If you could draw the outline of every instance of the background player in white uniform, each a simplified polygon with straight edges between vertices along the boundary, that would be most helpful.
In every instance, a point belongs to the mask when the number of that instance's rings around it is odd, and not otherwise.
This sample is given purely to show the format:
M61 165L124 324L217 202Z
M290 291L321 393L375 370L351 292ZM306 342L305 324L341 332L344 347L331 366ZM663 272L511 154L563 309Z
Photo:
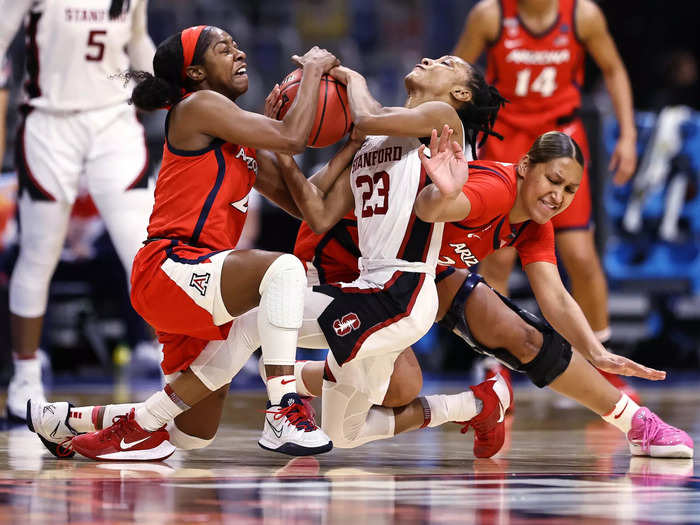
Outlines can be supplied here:
M152 207L152 189L148 188L147 172L148 160L143 130L128 102L132 89L114 76L130 68L151 71L154 46L147 32L145 0L0 0L0 57L4 53L24 18L27 44L27 65L25 117L19 131L16 160L19 182L20 252L10 281L11 343L15 358L15 372L9 386L7 406L8 415L24 421L27 399L43 399L39 362L36 357L47 300L49 283L63 245L72 206L77 194L79 176L85 176L88 190L102 217L125 270L130 274L133 258L146 236L146 227Z

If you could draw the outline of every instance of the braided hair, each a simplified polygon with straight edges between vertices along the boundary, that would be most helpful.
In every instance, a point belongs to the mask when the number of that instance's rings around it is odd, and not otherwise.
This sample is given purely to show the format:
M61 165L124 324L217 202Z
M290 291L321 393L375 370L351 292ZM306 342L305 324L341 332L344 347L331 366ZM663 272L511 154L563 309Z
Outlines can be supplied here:
M127 72L123 75L126 81L133 79L138 83L132 93L131 101L139 110L148 111L169 107L181 100L184 94L193 90L197 83L190 78L182 76L183 64L185 60L181 38L181 33L177 33L164 40L157 48L153 60L154 75L144 71ZM204 55L214 36L209 25L201 33L197 41L191 65L202 65Z
M498 111L509 101L501 96L496 87L487 83L482 72L472 65L471 72L467 85L472 94L472 99L456 110L465 129L465 139L470 145L473 158L477 159L477 147L483 146L489 136L493 136L500 140L504 140L502 136L493 130ZM481 140L477 143L478 133L482 134Z

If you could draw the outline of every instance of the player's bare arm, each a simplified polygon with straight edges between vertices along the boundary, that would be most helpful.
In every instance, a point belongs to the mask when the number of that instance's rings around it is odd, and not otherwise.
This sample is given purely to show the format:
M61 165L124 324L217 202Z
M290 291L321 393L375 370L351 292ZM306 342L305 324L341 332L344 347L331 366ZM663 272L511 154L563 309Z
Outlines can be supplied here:
M489 44L493 42L497 39L499 30L500 7L497 0L482 0L471 9L462 32L452 54L472 63L475 62L481 55Z
M455 130L455 140L460 142L463 140L459 118L453 107L445 102L434 100L429 100L412 107L384 107L373 98L362 75L348 68L340 66L331 70L331 75L347 86L348 98L354 125L360 132L369 135L386 135L395 136L428 137L433 129L440 129L446 124ZM408 105L413 106L409 97Z
M637 158L636 151L636 130L634 120L633 98L629 78L614 42L608 30L606 21L599 7L590 0L581 0L578 4L576 14L577 31L585 47L602 71L606 85L611 97L620 128L620 136L611 157L609 168L614 174L614 181L618 184L623 184L632 176L636 167Z
M466 196L461 191L468 178L468 163L459 144L452 140L453 131L445 125L438 140L437 130L432 130L430 144L430 157L426 156L424 145L419 150L419 156L423 166L433 182L421 190L413 207L417 216L422 220L428 222L445 222L462 220L468 216L471 206Z
M332 54L324 50L314 47L302 57L293 57L294 61L302 67L304 72L300 86L300 92L284 118L280 121L255 113L243 110L224 95L207 89L196 92L178 105L173 112L172 123L169 139L177 147L185 149L198 149L207 146L214 136L231 143L245 144L257 149L267 149L272 151L298 153L304 150L312 126L318 99L318 87L321 75L337 65L338 61ZM207 80L198 78L204 71L198 66L190 66L187 73L197 80ZM176 125L181 118L198 124L179 127ZM240 63L237 67L245 67L245 55L237 59ZM216 45L213 52L219 52L220 46ZM224 47L221 52L227 52Z
M279 166L290 193L301 212L303 218L315 233L325 233L353 208L354 200L350 187L350 172L349 161L362 143L350 141L335 157L341 157L336 163L333 158L319 177L321 186L329 186L325 192L305 177L292 157L285 155L278 155Z
M589 361L595 366L610 373L635 376L650 380L661 380L665 378L665 372L646 367L626 358L611 353L599 342L589 325L581 309L565 288L562 282L556 265L546 262L533 262L524 267L536 299L545 318L560 333Z

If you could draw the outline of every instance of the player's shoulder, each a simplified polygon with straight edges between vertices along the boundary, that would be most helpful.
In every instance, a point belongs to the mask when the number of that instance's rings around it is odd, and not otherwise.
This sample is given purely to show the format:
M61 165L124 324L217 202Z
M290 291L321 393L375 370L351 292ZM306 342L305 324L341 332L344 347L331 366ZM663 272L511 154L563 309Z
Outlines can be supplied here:
M575 3L575 10L574 14L576 26L576 30L579 36L583 39L592 32L605 26L605 18L603 13L599 6L592 0L577 0Z
M469 14L469 20L472 27L476 27L480 31L486 34L492 35L497 34L501 22L502 8L500 0L481 0L473 7Z

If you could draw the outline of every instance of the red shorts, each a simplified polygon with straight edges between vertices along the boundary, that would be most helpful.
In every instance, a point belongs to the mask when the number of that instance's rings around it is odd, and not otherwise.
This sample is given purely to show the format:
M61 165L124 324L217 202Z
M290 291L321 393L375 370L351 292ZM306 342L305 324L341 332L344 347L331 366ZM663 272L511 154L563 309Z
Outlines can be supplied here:
M570 206L563 212L555 216L552 220L553 225L556 231L571 229L589 229L591 219L591 197L588 170L589 149L584 127L579 118L570 123L562 126L556 126L553 130L564 132L573 138L582 150L586 163L581 184ZM480 159L504 162L517 162L529 149L537 137L550 129L540 130L535 133L531 130L525 130L511 126L499 120L495 129L504 136L503 142L491 137L479 152Z
M166 375L186 369L204 348L209 341L226 339L233 319L223 306L220 289L220 277L223 260L231 250L213 251L208 248L195 247L168 240L160 240L149 243L139 250L134 260L131 278L131 301L135 309L157 332L159 341L164 345L162 369Z

